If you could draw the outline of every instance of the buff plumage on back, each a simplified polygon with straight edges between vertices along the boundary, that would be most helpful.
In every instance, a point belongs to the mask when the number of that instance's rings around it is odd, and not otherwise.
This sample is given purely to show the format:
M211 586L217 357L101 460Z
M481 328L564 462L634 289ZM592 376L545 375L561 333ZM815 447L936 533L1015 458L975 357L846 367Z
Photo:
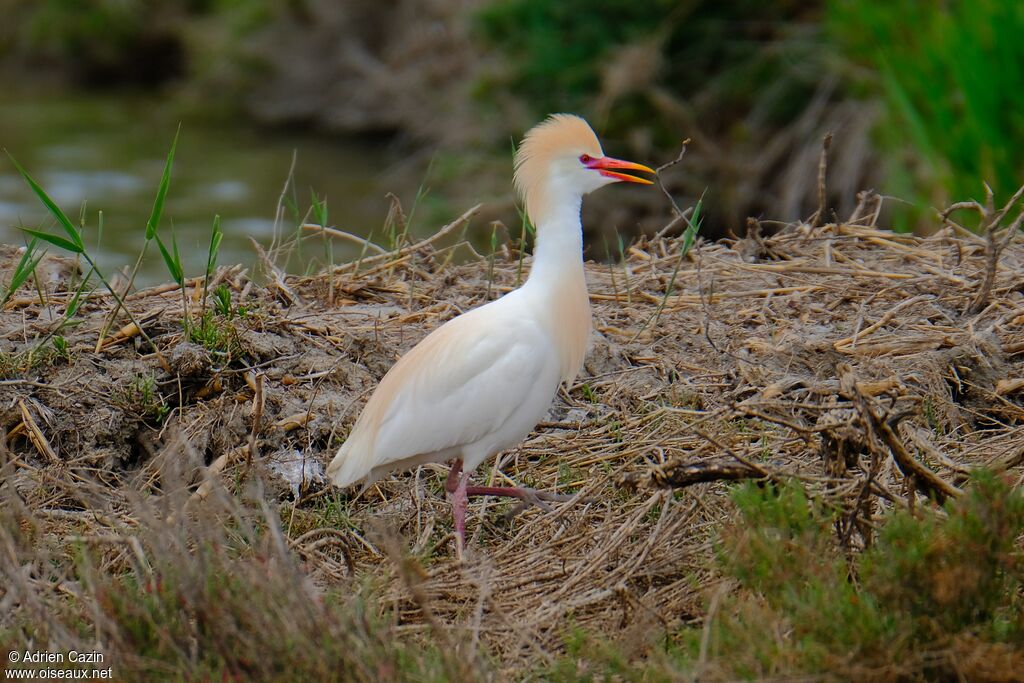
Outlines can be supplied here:
M540 222L549 209L552 199L548 187L548 174L553 157L568 151L589 155L596 158L604 155L595 133L583 118L570 114L554 114L528 132L516 153L514 181L515 188L525 204L527 213L535 225Z

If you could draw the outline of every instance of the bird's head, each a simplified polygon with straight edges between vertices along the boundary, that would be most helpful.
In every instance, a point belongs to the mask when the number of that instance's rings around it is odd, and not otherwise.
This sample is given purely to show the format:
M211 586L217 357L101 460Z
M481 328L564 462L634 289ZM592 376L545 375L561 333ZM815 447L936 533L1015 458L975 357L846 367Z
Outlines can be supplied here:
M596 189L615 182L628 182L651 184L651 180L624 173L630 170L651 173L656 171L644 165L605 156L596 135L583 118L569 114L555 114L529 131L518 149L515 160L515 185L526 206L527 212L534 224L539 224L558 200L574 200Z

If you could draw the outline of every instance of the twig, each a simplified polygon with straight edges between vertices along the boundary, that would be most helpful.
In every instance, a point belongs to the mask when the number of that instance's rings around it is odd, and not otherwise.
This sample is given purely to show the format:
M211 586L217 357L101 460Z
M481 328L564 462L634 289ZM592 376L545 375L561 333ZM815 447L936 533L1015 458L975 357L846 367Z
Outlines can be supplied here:
M386 254L390 252L382 247L366 239L345 231L340 230L311 223L303 223L301 227L306 230L319 232L326 235L343 239L353 242L371 250L379 254Z
M707 614L705 615L698 655L697 671L701 675L707 664L711 641L713 624L718 612L722 598L728 593L729 587L728 583L722 581L717 588L710 603Z
M246 465L247 469L251 466L253 459L258 456L258 447L257 438L261 429L261 422L264 409L263 380L264 376L262 372L251 372L246 375L247 384L249 384L253 391L252 426L249 437L248 446L246 453L247 460Z
M894 461L904 475L911 478L918 490L927 495L932 493L940 504L947 498L955 498L961 494L961 490L944 480L910 455L895 431L895 427L908 413L903 413L885 418L877 415L869 398L863 393L858 385L853 369L848 363L838 363L837 370L840 380L840 393L853 402L864 426L869 450L879 451L879 440L885 445Z
M876 428L889 448L894 460L901 471L906 475L912 477L917 488L923 493L934 493L940 505L947 498L956 498L962 493L960 489L944 480L912 456L906 449L902 442L896 434L895 428L901 420L908 416L904 412L887 421L883 421L871 415L873 419L877 421Z
M690 139L686 138L682 143L681 149L676 158L660 166L655 169L655 179L659 187L671 204L675 217L669 226L677 224L679 220L683 219L685 215L663 183L661 176L662 172L680 163L685 155ZM668 226L658 233L660 237L667 230Z
M975 314L979 313L987 306L991 291L995 281L1000 257L1003 251L1017 234L1024 219L1024 209L1023 207L1014 222L1006 228L1002 239L997 240L995 235L999 221L1005 214L1005 210L998 213L996 219L986 227L986 268L982 283L975 297L972 301L969 311ZM1024 190L1023 185L1011 201L1016 201Z
M704 430L697 427L692 427L693 431L724 453L734 459L741 465L754 472L759 478L767 478L772 476L772 473L767 469L730 449L730 448Z
M28 409L23 399L18 399L18 406L30 440L42 456L43 455L53 464L61 464L60 460L46 438Z
M833 137L833 133L829 132L823 137L822 148L819 163L817 187L818 199L818 208L809 221L812 227L817 227L822 224L827 208L827 198L826 179L828 159L828 154Z
M765 477L763 473L742 463L719 460L707 462L672 462L660 467L655 467L645 476L651 485L660 487L683 488L696 484L717 481L733 481L747 479L761 479ZM636 485L641 477L636 474L630 474L623 478L623 484L629 486Z
M454 220L429 237L394 252L389 252L362 259L361 264L375 263L390 258L396 259L419 250L433 243L462 226L481 210L482 204L476 204ZM354 261L337 267L335 270L345 269L354 266Z
M994 208L994 197L991 188L986 184L986 200L984 205L974 200L954 203L939 214L945 224L963 231L962 227L950 218L953 213L963 210L973 211L979 215L981 222L979 230L985 234L986 269L980 285L967 310L976 315L986 308L997 273L1000 256L1018 232L1024 219L1024 208L1022 208L1013 223L1005 229L1005 233L1002 239L996 240L996 234L1002 221L1010 210L1024 197L1024 186L1023 184L997 212Z
M903 300L895 306L884 313L881 318L863 330L859 329L855 331L854 335L848 337L837 341L833 343L833 348L838 351L842 352L846 351L846 347L855 348L858 341L889 323L899 312L920 302L926 300L933 300L936 295L930 294L921 294L911 298Z

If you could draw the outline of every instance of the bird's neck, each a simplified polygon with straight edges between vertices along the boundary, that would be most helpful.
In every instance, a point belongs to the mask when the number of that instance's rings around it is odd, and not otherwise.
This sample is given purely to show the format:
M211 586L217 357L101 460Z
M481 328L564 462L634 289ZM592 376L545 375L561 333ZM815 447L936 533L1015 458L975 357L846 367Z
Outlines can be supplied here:
M529 277L523 288L536 301L537 309L549 326L561 361L561 379L571 383L581 368L591 334L591 313L585 277L582 252L581 197L573 201L564 202L538 219L533 262Z
M581 210L582 198L577 197L570 200L561 202L537 218L536 227L536 235L533 262L528 281L529 286L554 287L557 283L564 283L567 278L583 281L583 271Z

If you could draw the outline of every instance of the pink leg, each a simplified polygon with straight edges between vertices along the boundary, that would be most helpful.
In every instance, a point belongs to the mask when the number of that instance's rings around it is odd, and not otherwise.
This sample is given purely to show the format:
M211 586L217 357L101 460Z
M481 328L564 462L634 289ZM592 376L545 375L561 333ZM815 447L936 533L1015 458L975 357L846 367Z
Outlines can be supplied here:
M453 494L457 489L459 482L459 477L462 472L463 464L461 459L457 459L452 461L449 473L445 483L445 489L449 494Z
M465 530L465 522L468 503L467 487L468 474L462 474L462 460L455 460L445 484L445 488L451 495L456 536L456 555L460 558L466 543Z

